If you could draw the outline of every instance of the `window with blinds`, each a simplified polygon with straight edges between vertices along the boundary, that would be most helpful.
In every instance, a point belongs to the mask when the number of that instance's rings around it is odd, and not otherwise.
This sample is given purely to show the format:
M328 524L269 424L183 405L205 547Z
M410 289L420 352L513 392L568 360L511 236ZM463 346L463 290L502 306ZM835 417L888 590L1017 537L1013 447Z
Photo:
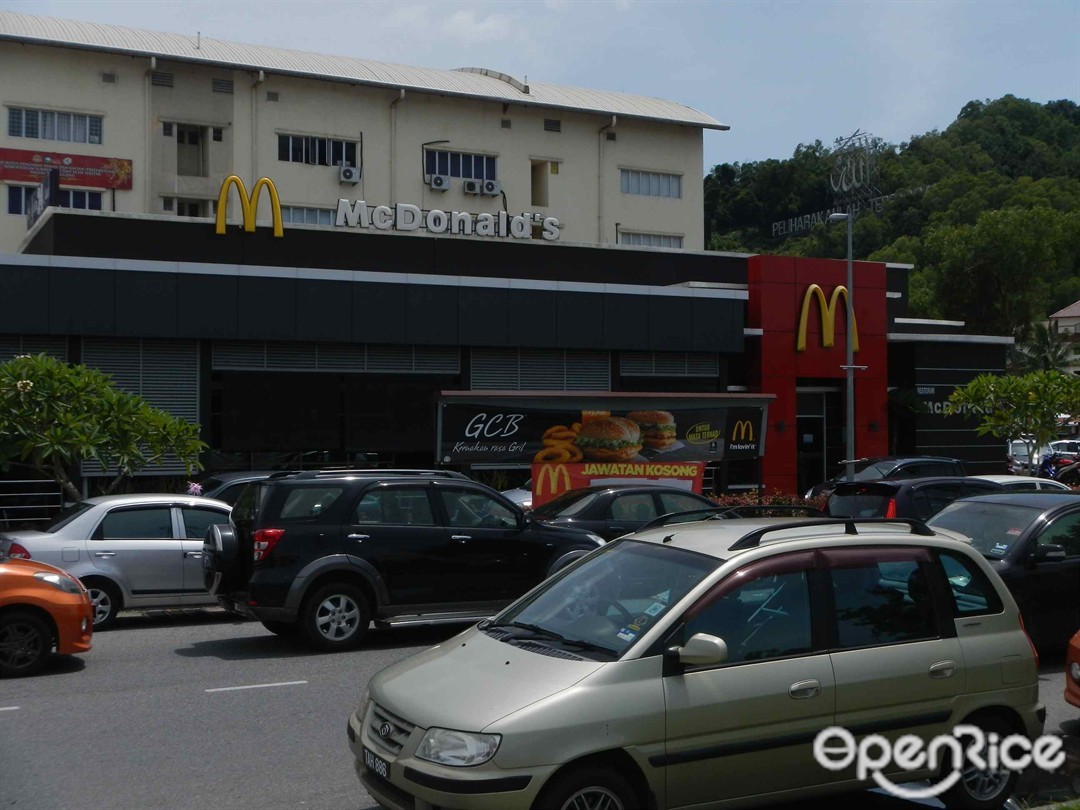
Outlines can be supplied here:
M254 341L214 341L212 349L212 369L217 370L245 370L374 373L460 374L460 350L456 347L375 345L316 342L281 343Z
M474 390L611 390L610 353L605 351L505 348L487 348L472 350L470 388Z
M720 372L719 355L710 353L666 352L621 352L619 360L619 367L621 376L664 377L716 377Z

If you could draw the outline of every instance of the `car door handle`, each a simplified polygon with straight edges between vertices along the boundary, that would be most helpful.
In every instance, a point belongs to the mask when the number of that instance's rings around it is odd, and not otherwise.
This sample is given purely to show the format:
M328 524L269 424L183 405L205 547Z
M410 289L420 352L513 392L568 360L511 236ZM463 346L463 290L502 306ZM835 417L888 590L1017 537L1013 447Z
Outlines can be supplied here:
M347 535L347 539L361 541L370 538L370 535L364 534L359 534L353 533Z
M941 679L951 677L955 671L956 667L956 662L949 660L933 663L929 668L929 676L934 679Z
M472 539L472 537L468 535L451 535L451 539L460 542L464 542Z
M190 558L201 559L204 554L200 551L186 551L184 557Z
M116 556L116 552L106 551L102 551L98 552L94 552L94 556L101 558L110 558Z
M820 682L816 679L811 679L800 681L793 684L789 687L789 695L794 699L800 699L811 698L818 695L821 691Z

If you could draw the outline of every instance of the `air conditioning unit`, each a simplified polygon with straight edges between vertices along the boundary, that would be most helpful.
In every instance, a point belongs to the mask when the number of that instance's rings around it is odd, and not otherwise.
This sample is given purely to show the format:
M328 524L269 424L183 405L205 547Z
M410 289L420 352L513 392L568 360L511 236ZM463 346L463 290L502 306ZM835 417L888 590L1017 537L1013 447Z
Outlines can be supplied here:
M361 173L359 167L345 166L344 165L339 167L339 182L344 183L358 183L361 178Z
M481 193L487 196L498 196L501 192L501 184L495 180L484 180L482 183L482 191Z
M446 175L436 175L434 174L429 176L428 184L433 191L447 191L450 185L450 177Z
M482 193L482 189L483 181L474 179L463 179L463 193L477 195Z

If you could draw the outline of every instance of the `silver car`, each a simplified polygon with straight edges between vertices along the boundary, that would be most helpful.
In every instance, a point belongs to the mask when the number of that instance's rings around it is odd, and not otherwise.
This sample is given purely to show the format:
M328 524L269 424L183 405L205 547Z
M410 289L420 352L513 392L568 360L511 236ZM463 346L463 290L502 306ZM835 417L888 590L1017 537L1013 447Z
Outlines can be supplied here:
M203 586L202 545L209 526L228 522L230 506L224 502L202 497L162 494L139 494L95 497L73 504L42 531L11 531L0 534L0 555L27 558L57 566L82 581L94 605L94 630L105 629L114 622L120 609L179 607L218 604Z
M815 755L819 735L840 728L861 739L915 740L922 745L962 724L978 727L987 740L1040 735L1045 713L1038 701L1037 661L1012 597L990 565L959 535L913 521L760 519L670 524L618 539L569 565L499 614L438 646L389 667L375 675L346 729L362 786L384 807L495 810L616 810L735 807L794 800L874 786L879 773L857 777L855 765L827 768ZM956 775L940 784L947 807L996 807L1009 795L1019 774L973 760L968 746L952 764ZM924 759L887 769L894 783L938 779L944 772Z

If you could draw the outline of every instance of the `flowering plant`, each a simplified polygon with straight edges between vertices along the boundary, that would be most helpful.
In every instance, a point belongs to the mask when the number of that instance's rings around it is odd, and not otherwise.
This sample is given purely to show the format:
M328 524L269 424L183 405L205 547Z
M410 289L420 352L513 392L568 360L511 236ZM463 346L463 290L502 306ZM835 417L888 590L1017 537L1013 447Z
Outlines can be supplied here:
M198 483L193 481L189 481L187 485L186 491L188 495L197 496L202 494L203 490L202 485Z

